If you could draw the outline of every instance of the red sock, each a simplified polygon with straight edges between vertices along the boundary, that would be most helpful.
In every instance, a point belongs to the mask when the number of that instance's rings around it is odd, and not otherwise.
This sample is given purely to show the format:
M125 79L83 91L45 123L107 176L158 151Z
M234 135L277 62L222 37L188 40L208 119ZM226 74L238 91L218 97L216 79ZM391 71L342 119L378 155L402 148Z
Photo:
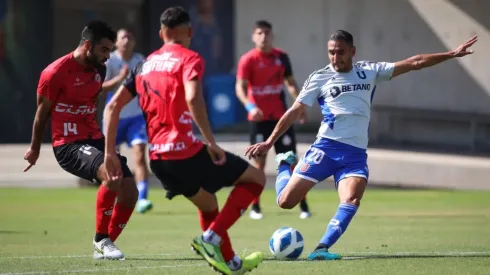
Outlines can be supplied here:
M102 184L98 190L97 194L96 205L96 233L101 234L109 234L109 226L114 205L116 198L116 193L110 190Z
M219 236L223 238L224 235L227 231L239 218L245 210L246 210L253 200L255 198L259 196L263 190L264 186L254 183L249 183L247 184L243 183L235 186L235 187L231 192L221 212L218 216L210 226L209 229L216 233Z
M116 203L114 209L113 215L109 226L109 237L114 243L123 230L128 222L133 212L134 208L129 208L125 206L120 203Z
M258 205L260 201L260 196L258 196L254 198L252 202L252 205Z
M226 262L230 261L234 258L235 254L235 253L232 247L231 242L227 233L225 233L222 237L221 235L222 241L221 246L220 246L223 257ZM203 212L199 211L199 215L201 228L203 232L207 230L211 224L216 218L220 212L217 210L213 212Z

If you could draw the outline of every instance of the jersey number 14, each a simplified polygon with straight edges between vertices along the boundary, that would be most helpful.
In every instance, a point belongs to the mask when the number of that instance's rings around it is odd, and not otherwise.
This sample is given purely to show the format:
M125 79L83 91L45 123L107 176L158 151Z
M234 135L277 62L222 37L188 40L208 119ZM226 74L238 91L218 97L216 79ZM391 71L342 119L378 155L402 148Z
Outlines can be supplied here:
M77 130L77 126L76 123L67 122L69 123L64 123L64 136L68 136L70 134L76 135L78 134Z

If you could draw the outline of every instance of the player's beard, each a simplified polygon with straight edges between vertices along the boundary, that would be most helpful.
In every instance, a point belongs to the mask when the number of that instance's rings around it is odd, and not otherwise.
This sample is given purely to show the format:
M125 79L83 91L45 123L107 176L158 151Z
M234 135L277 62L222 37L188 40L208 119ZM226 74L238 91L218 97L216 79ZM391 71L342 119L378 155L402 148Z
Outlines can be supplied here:
M89 64L98 69L99 68L106 66L104 65L106 60L105 58L101 60L99 60L93 49L88 52L91 53L87 56L87 60Z

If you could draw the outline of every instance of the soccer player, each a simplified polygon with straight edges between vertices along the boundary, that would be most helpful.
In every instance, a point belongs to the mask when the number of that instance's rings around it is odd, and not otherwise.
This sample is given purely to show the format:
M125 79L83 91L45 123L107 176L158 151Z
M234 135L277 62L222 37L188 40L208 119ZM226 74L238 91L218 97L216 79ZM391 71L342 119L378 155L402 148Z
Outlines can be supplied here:
M118 146L125 143L132 148L135 163L135 177L139 194L138 201L136 205L136 212L143 213L152 209L153 205L148 198L148 173L146 161L146 145L147 141L146 124L140 107L135 97L126 107L125 105L120 114L120 122L117 130L116 143ZM127 75L130 69L134 68L134 66L146 58L141 54L133 52L135 45L133 34L125 29L120 29L117 33L116 50L112 53L106 63L107 71L105 80L102 86L103 92L109 92L106 101L107 104L115 92Z
M265 154L279 138L305 110L305 106L312 106L316 100L319 103L323 116L317 139L300 160L292 174L289 168L297 162L295 154L290 152L276 156L279 169L276 184L277 203L281 208L291 209L301 200L314 185L333 175L339 196L340 202L336 213L328 225L325 233L315 250L308 256L308 260L329 260L340 259L341 256L328 251L346 230L349 223L357 212L366 187L369 173L367 163L368 128L370 119L370 107L377 84L414 70L418 70L432 66L456 57L462 57L472 53L469 49L477 40L476 35L452 51L432 54L420 54L395 63L359 61L354 64L352 60L356 52L352 35L344 30L338 30L331 35L328 44L329 65L312 73L305 82L301 92L293 105L283 116L267 141L250 146L245 153L250 157Z
M55 156L60 166L69 173L84 179L101 183L97 193L96 204L96 229L93 245L95 250L93 259L123 259L124 255L114 244L129 220L137 200L138 192L131 172L126 164L126 158L118 154L114 155L122 164L122 178L110 178L103 164L104 158L104 139L96 120L96 101L101 90L106 71L104 62L108 59L116 38L116 33L103 21L91 21L83 29L79 46L72 52L58 59L46 67L41 74L37 91L37 110L34 121L31 145L24 157L29 163L24 172L30 169L36 162L39 156L42 137L47 120L51 115L52 129L52 143Z
M260 196L265 184L265 174L258 169L249 165L246 160L223 150L218 146L210 129L201 88L201 81L204 71L204 60L195 52L189 49L192 31L188 13L179 7L171 7L164 11L160 18L161 24L160 35L164 43L162 47L149 55L145 61L134 68L109 103L105 111L106 123L104 127L107 133L105 163L110 177L120 178L121 174L120 161L116 154L115 134L121 108L137 96L148 126L150 167L167 191L167 198L171 199L177 195L182 195L192 202L198 209L203 234L194 238L192 242L192 248L217 270L223 274L242 274L258 266L265 256L262 252L256 252L240 260L233 250L227 231L239 218L255 197ZM234 186L221 212L219 212L215 192L226 186ZM192 128L194 120L204 139L204 143L193 135Z
M256 47L243 55L239 61L237 71L236 95L248 111L248 119L251 125L250 138L250 143L254 144L268 139L281 116L287 111L284 88L284 83L292 97L296 98L299 92L288 55L283 51L273 47L272 43L273 37L272 24L264 20L260 20L255 23L252 39ZM274 144L276 154L283 153L290 151L296 152L296 140L293 128L289 128ZM263 217L258 197L252 202L252 208L249 215L253 219L262 219ZM307 202L304 198L300 203L300 218L305 219L311 217ZM254 157L254 165L264 172L267 155ZM305 119L304 112L300 121L302 124Z

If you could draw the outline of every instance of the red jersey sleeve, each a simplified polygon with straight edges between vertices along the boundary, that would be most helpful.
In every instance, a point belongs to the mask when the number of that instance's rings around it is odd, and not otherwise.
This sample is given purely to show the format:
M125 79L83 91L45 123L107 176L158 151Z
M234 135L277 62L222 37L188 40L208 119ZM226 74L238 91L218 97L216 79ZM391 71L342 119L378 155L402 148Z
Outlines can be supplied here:
M204 61L200 56L196 54L197 55L193 55L184 61L183 66L183 82L185 83L197 77L200 81L204 73Z
M237 79L241 79L248 80L251 78L252 73L250 63L250 59L245 55L240 58L237 69Z
M60 81L60 77L57 76L57 71L50 70L46 70L41 73L37 89L37 94L43 96L52 101L55 101L59 94L62 86L62 84Z

